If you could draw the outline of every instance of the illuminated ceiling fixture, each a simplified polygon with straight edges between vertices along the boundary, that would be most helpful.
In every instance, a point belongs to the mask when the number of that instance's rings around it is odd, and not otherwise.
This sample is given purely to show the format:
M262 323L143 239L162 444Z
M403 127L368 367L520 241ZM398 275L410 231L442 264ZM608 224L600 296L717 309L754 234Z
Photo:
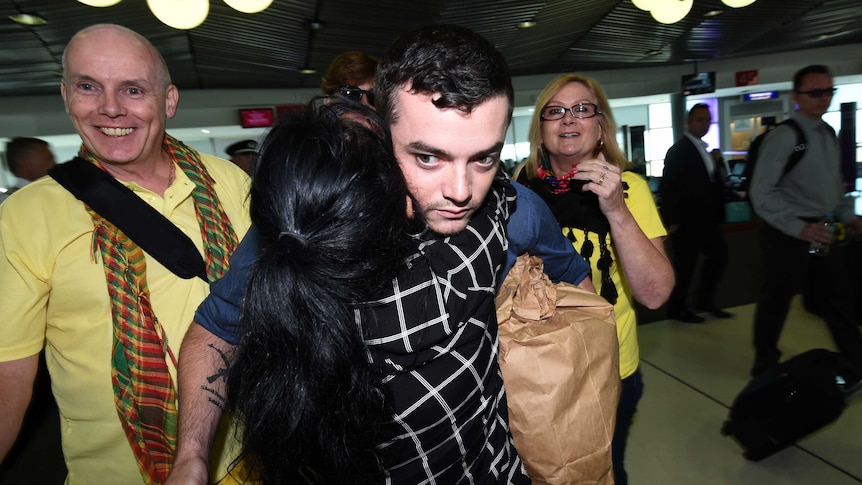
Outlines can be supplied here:
M47 21L43 18L39 16L30 14L15 14L8 17L11 20L21 25L30 26L38 26L47 24Z
M654 19L660 23L669 24L675 23L683 19L690 11L694 0L632 0L632 4L638 8L645 11L649 11ZM747 6L757 0L721 0L723 4L733 8L739 8ZM708 12L709 16L715 16L717 13Z
M747 6L755 2L757 0L722 0L722 3L730 7L735 8L739 8Z
M224 0L224 2L235 10L245 13L257 13L262 11L269 7L272 4L273 0Z
M209 0L147 0L147 3L152 13L162 22L167 25L176 29L185 30L192 29L202 24L209 12Z
M115 5L122 0L77 0L81 3L94 7L109 7Z
M152 13L162 22L170 27L182 30L192 29L202 24L209 13L209 0L146 0ZM257 13L263 11L271 5L274 0L224 0L227 5L242 13ZM77 0L81 3L95 7L109 7L117 4L122 0Z
M663 0L661 1L654 1L650 10L652 17L657 21L664 24L673 24L683 19L690 11L694 0Z
M524 21L516 24L516 27L520 29L527 29L535 27L538 24L534 21Z

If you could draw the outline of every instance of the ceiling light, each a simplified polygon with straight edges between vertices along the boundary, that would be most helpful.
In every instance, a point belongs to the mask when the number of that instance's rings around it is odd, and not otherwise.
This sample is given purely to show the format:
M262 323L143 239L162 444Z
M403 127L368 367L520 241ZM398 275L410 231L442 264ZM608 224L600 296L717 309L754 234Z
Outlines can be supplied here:
M316 69L315 69L308 67L304 67L298 70L299 74L309 75L317 73Z
M203 23L209 12L209 0L147 0L147 4L154 15L165 24L173 28L185 30L192 29ZM269 7L274 0L224 0L227 5L242 13L258 13ZM81 3L95 7L109 7L117 4L122 0L77 0Z
M661 1L653 1L651 6L650 13L656 21L666 24L673 24L683 19L689 12L693 4L693 0L663 0Z
M122 0L77 0L81 3L94 7L109 7L115 5Z
M43 18L37 15L25 14L19 14L11 15L7 18L19 24L27 26L38 26L47 24L47 21Z
M273 0L224 0L224 2L235 10L245 13L257 13L262 11L269 7L272 4Z
M536 26L538 24L534 21L523 21L525 22L520 22L515 26L520 29L528 29Z
M645 55L650 56L654 56L658 55L662 53L662 50L658 49L652 49L654 50L649 50L645 52Z
M706 18L715 17L723 14L725 10L719 9L714 9L716 10L710 10L702 15Z
M209 12L209 0L147 0L148 5L153 14L162 22L167 25L176 29L185 30L191 29L201 25L206 18Z
M209 134L212 132L208 129L201 129L201 132L204 134Z
M755 0L721 0L723 4L733 8L739 8L747 6L755 2Z
M638 8L645 11L649 11L652 9L653 5L659 3L655 0L632 0L632 3Z

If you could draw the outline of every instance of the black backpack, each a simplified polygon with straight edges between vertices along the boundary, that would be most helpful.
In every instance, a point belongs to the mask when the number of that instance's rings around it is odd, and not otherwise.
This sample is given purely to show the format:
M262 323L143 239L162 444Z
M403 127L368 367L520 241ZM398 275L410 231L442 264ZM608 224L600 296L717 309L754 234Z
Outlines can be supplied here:
M788 119L775 126L789 125L796 133L796 144L784 167L782 173L782 177L791 171L800 161L804 155L807 148L807 140L804 133L796 121L792 119ZM746 163L743 173L743 181L740 190L748 191L756 162L759 148L769 131L767 131L757 136L750 146ZM826 124L825 126L835 135L834 130L830 125Z

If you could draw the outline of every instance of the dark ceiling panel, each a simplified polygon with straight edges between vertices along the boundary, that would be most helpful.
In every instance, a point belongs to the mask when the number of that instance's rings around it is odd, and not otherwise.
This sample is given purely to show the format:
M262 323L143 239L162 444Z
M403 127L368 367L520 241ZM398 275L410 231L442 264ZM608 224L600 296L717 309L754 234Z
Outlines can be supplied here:
M333 57L347 50L360 50L379 57L395 37L418 26L435 23L455 23L478 31L498 47L509 62L513 74L520 75L675 64L862 42L862 11L859 0L757 0L753 5L739 9L725 8L719 0L695 0L691 13L674 25L661 25L627 0L275 0L268 10L255 14L238 13L219 0L211 0L209 16L202 26L187 32L165 26L154 17L143 0L125 0L110 8L93 8L72 0L0 0L0 96L56 93L63 47L77 30L96 23L117 23L130 27L151 40L166 58L175 83L182 89L304 88L316 86ZM48 19L48 25L30 28L11 23L7 16L17 13L34 13ZM528 19L538 22L536 28L521 30L515 25ZM302 75L297 71L307 66L318 70L315 75ZM723 15L705 18L705 12L723 8ZM310 29L313 20L320 23L320 30Z

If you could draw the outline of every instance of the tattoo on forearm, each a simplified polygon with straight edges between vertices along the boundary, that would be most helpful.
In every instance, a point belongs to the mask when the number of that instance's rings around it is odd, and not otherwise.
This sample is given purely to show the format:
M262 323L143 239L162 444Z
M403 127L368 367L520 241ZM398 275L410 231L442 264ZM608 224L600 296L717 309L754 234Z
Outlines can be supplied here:
M209 347L218 353L223 365L215 373L207 378L207 383L212 384L221 379L226 385L230 364L230 362L227 356L223 351L212 344L208 344ZM217 389L204 384L201 389L211 394L208 398L208 401L223 411L226 401L226 397Z

